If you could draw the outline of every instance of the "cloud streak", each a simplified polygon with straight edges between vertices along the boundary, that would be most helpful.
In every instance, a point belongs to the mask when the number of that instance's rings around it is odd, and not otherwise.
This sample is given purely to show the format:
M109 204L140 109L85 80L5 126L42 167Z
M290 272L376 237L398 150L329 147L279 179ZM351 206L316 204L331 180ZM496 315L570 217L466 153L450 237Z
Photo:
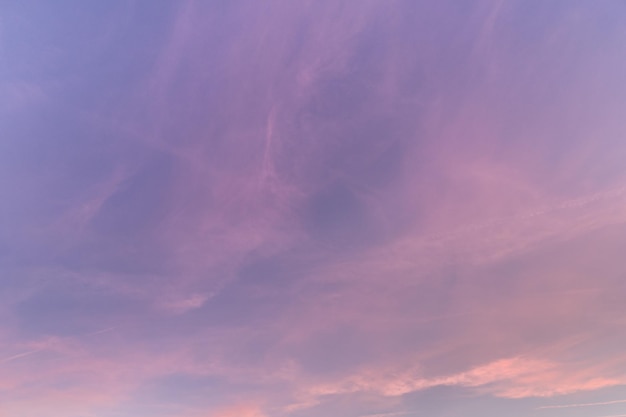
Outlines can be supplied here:
M532 409L558 414L622 402L603 402L607 392L626 384L626 321L623 249L626 244L626 180L623 111L626 62L623 53L625 8L610 3L498 1L462 5L454 1L189 1L179 3L114 0L101 5L1 5L0 48L0 290L1 402L7 415L65 417L244 417L495 415L525 416Z
M539 407L538 409L554 409L567 408L590 407L618 404L626 403L626 400L612 400L614 401L597 402L593 403L573 404L556 405Z

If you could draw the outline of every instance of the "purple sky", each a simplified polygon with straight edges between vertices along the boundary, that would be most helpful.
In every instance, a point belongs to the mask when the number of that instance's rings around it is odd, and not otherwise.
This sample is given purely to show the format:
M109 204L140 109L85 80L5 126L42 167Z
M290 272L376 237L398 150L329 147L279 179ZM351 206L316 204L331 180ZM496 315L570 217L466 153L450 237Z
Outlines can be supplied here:
M5 0L0 2L0 417L597 417L626 415L626 3L622 1L534 0L180 0Z

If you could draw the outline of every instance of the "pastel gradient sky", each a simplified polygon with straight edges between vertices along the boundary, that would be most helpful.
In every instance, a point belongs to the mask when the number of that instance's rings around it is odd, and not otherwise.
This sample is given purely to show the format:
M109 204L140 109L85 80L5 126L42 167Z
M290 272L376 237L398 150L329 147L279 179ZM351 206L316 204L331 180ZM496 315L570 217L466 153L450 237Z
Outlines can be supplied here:
M0 0L0 417L601 417L626 415L626 5L625 1L546 0Z

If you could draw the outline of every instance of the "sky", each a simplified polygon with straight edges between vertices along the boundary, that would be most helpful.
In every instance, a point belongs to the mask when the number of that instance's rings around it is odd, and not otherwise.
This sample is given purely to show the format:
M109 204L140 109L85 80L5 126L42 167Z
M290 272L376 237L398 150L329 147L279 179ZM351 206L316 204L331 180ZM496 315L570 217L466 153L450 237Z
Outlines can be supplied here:
M542 0L0 0L0 417L609 417L626 415L626 21L624 1Z

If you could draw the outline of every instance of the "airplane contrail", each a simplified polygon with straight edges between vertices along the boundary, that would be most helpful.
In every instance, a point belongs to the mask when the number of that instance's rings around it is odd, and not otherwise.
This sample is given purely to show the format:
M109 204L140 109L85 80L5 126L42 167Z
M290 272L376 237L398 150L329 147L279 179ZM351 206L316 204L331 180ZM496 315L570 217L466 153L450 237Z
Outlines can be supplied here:
M115 330L119 328L119 326L115 326L111 327L100 330L85 334L82 336L92 336L110 332Z
M621 400L617 400L604 402L586 403L574 404L558 405L546 406L538 407L538 409L557 409L566 408L587 407L598 406L616 404L622 403L626 403L626 398ZM620 417L618 416L605 416L608 417Z
M40 350L32 350L34 351L29 351L14 355L0 360L0 364L7 363L23 357L24 357L40 352Z
M17 354L1 359L0 360L0 365L11 362L18 359L29 356L33 354L38 353L42 351L42 349L38 349L36 350L28 351ZM110 332L117 329L120 326L116 326L89 333L83 336L88 336L97 335Z

